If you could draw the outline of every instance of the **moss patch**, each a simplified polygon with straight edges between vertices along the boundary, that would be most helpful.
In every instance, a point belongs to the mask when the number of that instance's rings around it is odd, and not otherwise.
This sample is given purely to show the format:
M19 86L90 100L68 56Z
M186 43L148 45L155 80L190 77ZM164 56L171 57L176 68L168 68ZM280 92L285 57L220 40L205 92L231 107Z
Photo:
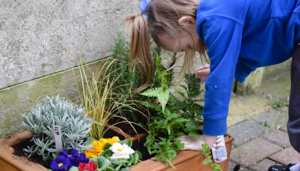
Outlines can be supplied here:
M64 97L68 98L75 103L78 103L78 95L75 80L73 74L72 69L50 75L34 80L11 87L0 90L0 106L1 110L0 117L0 138L7 137L13 134L24 131L21 124L22 120L21 114L29 114L32 107L36 106L41 100L47 96L55 96L60 95L60 97ZM95 62L88 65L91 69L96 67L99 63ZM75 75L78 77L78 68L74 68Z
M234 94L233 94L231 98L230 104L229 107L229 112L227 120L228 127L229 127L236 124L240 122L251 118L254 116L261 114L270 109L270 106L267 104L272 101L268 99L257 95L247 96L238 96Z

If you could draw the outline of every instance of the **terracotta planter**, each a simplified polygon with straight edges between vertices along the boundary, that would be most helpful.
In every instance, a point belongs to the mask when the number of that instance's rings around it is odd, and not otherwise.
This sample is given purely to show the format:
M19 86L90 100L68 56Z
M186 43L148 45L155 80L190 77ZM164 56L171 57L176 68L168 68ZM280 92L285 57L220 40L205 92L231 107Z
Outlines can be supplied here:
M179 152L175 159L172 162L173 164L176 168L176 170L174 169L166 163L159 162L154 158L149 159L131 167L130 171L183 171L213 171L210 165L203 165L202 161L203 162L205 158L200 152L188 150L184 150L184 151ZM228 157L227 160L220 163L218 163L221 167L223 171L227 171L232 145L233 138L228 136L225 136L225 141L227 152Z
M13 146L17 144L26 139L31 138L31 134L29 131L25 131L25 132L17 134L12 135L9 139L0 139L0 171L46 171L48 169L38 164L34 163L30 161L25 157L21 157L13 155L14 151ZM201 171L210 171L212 170L210 166L205 165L201 164L205 157L199 152L193 151L181 151L176 158L172 162L175 166L177 170L196 171L194 170ZM155 160L155 158L151 158L136 165L131 167L130 171L170 171L175 169L167 165L167 163L162 163ZM223 171L227 171L228 164L232 145L233 138L228 136L225 139L226 146L228 155L228 159L220 164ZM127 137L125 138L130 138L134 141L139 137ZM143 135L139 134L140 137L145 136L145 134Z
M25 157L21 157L13 155L14 151L15 150L11 147L13 146L21 142L21 141L32 137L31 133L28 131L26 131L21 133L12 135L9 139L0 139L0 171L46 171L48 170L44 167L38 164L34 163L30 161Z

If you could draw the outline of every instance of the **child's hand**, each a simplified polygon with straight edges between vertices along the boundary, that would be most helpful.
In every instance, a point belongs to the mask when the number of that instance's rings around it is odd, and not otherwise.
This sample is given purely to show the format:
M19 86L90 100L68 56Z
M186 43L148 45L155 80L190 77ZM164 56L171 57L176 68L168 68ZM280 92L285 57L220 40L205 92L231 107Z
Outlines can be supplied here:
M195 73L196 77L201 79L200 85L201 83L202 85L205 81L205 80L208 76L210 72L210 65L206 64L207 65L202 66L197 69Z
M202 144L205 143L204 141L199 139L199 138L191 136L185 135L178 137L177 139L181 140L181 143L183 143L185 147L183 148L185 149L196 150L201 151L202 149Z
M211 148L217 139L217 136L212 136L204 134L203 133L202 137L204 140L209 146L209 148Z
M202 137L203 140L200 140L199 138L191 136L185 135L178 137L177 139L181 140L181 143L184 143L184 149L188 149L201 151L202 149L202 145L203 143L207 143L209 146L209 148L211 148L215 142L217 138L217 136L211 136L203 134Z

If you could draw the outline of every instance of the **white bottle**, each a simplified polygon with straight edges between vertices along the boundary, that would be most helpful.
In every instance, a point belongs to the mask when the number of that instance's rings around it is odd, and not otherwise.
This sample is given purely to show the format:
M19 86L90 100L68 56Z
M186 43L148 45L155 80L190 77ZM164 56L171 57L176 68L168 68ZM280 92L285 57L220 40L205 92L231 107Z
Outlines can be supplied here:
M217 163L225 161L227 158L227 152L225 144L224 136L222 134L221 136L217 136L217 138L215 142L212 147L212 155L215 162Z

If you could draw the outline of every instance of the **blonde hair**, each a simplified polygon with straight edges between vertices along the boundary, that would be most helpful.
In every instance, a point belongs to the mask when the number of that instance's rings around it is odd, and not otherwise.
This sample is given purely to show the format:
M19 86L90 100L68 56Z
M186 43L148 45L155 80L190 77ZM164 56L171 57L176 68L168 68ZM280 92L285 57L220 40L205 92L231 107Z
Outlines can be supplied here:
M126 32L131 32L131 46L130 59L131 65L135 59L136 60L141 76L142 83L137 92L144 90L149 85L154 72L154 68L150 50L149 33L150 33L152 38L159 47L161 45L159 41L158 36L164 34L169 34L173 39L178 39L178 34L180 31L184 31L188 33L192 36L190 32L185 29L178 24L178 20L183 16L191 16L196 19L196 15L199 4L198 0L152 0L147 8L146 14L134 15L127 15L123 21L127 24ZM195 58L195 50L185 51L184 63L179 75L181 78L186 72L190 74L193 72L193 66ZM205 53L207 49L203 42L199 38L199 45L201 49L200 55L207 61L206 53ZM147 20L146 15L149 15Z

